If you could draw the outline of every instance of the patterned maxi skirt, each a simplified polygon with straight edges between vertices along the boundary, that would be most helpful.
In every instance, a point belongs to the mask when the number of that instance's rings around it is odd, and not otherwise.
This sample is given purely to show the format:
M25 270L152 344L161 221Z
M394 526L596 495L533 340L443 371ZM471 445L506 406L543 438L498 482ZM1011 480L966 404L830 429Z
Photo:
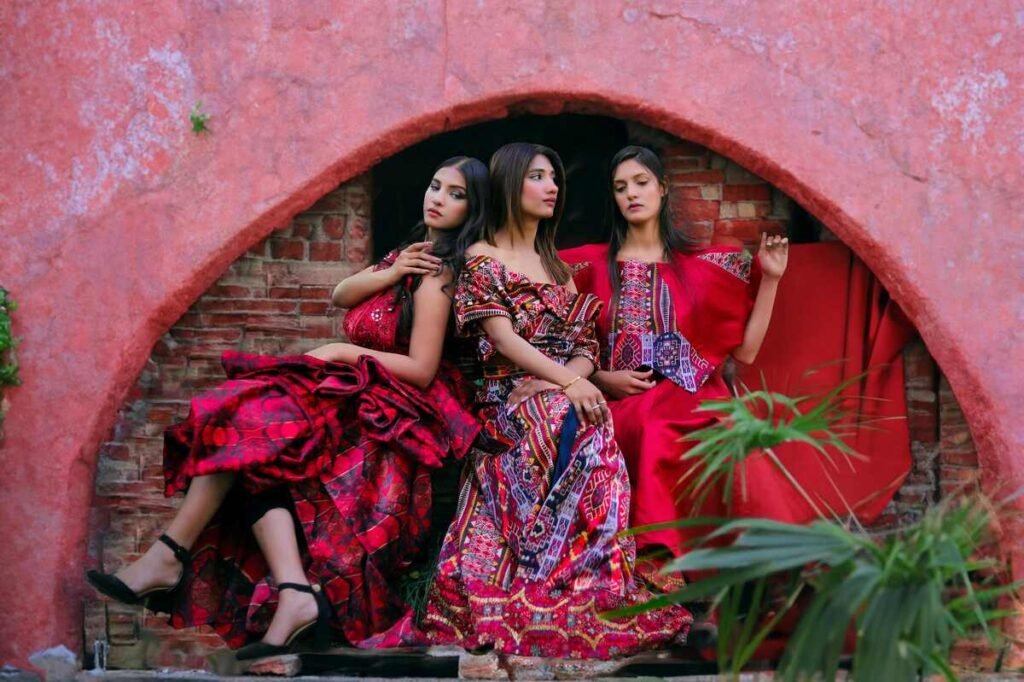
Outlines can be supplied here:
M479 439L467 464L456 517L446 536L423 627L433 642L476 649L488 646L507 654L561 658L612 658L683 641L692 618L687 610L678 606L612 620L602 615L607 611L641 603L651 597L632 574L636 551L631 537L620 535L627 526L630 506L630 489L625 465L610 424L595 426L578 424L572 405L561 391L545 391L522 403L512 413L488 409L487 434Z

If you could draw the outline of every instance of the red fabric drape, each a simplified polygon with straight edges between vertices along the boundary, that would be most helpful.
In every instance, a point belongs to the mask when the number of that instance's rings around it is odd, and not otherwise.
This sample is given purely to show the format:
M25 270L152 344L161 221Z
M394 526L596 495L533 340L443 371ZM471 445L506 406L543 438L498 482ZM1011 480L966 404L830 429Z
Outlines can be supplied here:
M845 440L864 460L835 458L837 466L832 466L805 444L786 444L773 450L815 504L826 513L854 510L862 521L870 521L882 511L909 472L911 461L907 424L902 349L915 330L869 269L840 242L791 246L790 264L780 286L772 320L763 346L754 365L741 368L737 376L752 390L762 386L792 396L820 393L864 372L867 376L847 389L845 407L870 422ZM792 494L793 487L767 458L758 454L746 467L746 495L735 495L735 514L798 522L811 520L816 514L805 496Z

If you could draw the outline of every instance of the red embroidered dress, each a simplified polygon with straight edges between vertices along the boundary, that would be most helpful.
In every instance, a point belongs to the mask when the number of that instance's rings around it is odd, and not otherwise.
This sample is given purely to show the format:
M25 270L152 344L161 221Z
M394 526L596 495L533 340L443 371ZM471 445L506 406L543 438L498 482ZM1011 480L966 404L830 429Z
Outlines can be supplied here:
M499 356L479 325L481 320L495 316L508 317L519 335L560 364L580 355L596 361L597 345L593 326L601 305L594 296L575 294L566 286L531 282L488 256L471 257L457 284L455 296L456 325L461 334L478 337L478 354L483 366L483 382L477 397L487 431L471 452L455 519L446 536L423 627L432 641L473 649L489 646L508 654L568 658L612 658L663 645L683 636L692 618L681 606L614 621L600 618L601 612L646 600L650 595L633 580L635 553L632 538L618 536L627 526L630 493L627 473L610 425L580 427L563 441L562 429L573 406L561 390L543 391L511 411L505 408L508 394L529 376ZM567 460L554 481L559 452Z
M364 355L355 365L325 362L305 355L277 358L229 352L222 357L228 381L193 399L188 420L167 430L164 455L167 496L183 491L192 477L222 472L237 472L236 488L258 493L284 484L294 503L308 579L321 585L335 611L334 628L348 643L359 646L391 646L416 640L406 608L394 590L397 579L421 550L429 532L431 497L429 469L439 467L445 457L464 455L481 427L467 410L459 373L444 361L429 388L422 390L401 381L375 360ZM230 496L194 546L192 566L180 596L170 610L172 626L211 625L232 648L261 637L272 617L277 591L250 529L242 521L237 500ZM404 344L397 336L398 313L389 289L347 312L344 329L352 343L384 351L401 352ZM396 254L389 254L377 268L390 267Z
M608 309L613 299L607 264L607 245L590 245L561 252L564 261L578 265L575 280L580 291L593 294L606 303L606 312L597 321L598 337L607 341L601 360L602 370L634 370L645 364L662 376L653 389L609 403L613 414L616 439L626 459L634 492L631 525L640 526L688 517L693 511L693 501L681 496L677 483L691 466L680 459L689 445L679 439L713 422L714 417L693 411L701 401L725 397L730 392L717 369L734 348L740 345L757 289L759 274L751 268L753 261L741 248L716 246L693 254L675 254L672 262L619 261L620 295L613 310ZM667 547L678 555L683 543L707 531L697 528L672 528L637 535L639 550ZM705 508L703 514L724 515L723 509Z

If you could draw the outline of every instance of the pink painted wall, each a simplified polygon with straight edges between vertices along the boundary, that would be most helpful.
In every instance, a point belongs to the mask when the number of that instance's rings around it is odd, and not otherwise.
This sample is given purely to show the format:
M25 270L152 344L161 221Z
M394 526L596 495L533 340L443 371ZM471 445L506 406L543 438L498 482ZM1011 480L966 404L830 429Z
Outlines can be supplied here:
M0 71L5 89L0 108L1 282L21 304L15 321L24 386L11 391L0 482L3 628L0 661L23 665L31 652L60 643L79 649L86 529L97 448L157 339L239 254L330 189L412 142L451 127L505 115L509 109L597 111L643 121L726 154L802 202L869 263L912 318L946 375L971 425L987 483L1024 484L1024 431L1018 406L1024 402L1020 222L1024 207L1024 138L1019 127L1024 111L1024 11L1008 0L980 3L910 1L825 3L800 0L673 3L649 0L579 3L533 0L246 3L164 2L13 3L0 10ZM187 112L200 99L211 116L209 135L192 135Z

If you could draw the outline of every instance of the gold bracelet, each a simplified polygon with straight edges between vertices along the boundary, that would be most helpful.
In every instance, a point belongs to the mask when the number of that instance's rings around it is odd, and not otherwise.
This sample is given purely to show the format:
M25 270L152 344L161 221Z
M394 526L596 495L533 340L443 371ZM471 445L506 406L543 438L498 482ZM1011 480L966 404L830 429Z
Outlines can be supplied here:
M571 387L571 386L582 378L581 376L577 375L572 379L565 384L560 387L564 391Z

